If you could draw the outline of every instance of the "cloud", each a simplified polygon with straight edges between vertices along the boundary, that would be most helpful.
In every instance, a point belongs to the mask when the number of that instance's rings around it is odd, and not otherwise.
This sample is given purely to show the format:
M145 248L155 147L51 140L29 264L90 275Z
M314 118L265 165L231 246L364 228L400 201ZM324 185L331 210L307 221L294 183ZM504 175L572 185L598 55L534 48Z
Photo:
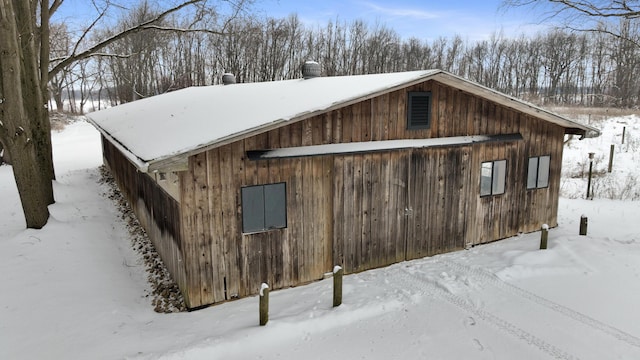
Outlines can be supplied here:
M420 9L404 8L384 7L374 3L370 2L363 2L363 6L364 5L369 8L374 12L378 13L385 16L398 17L407 17L415 19L422 20L441 18L442 14L436 12L432 12Z

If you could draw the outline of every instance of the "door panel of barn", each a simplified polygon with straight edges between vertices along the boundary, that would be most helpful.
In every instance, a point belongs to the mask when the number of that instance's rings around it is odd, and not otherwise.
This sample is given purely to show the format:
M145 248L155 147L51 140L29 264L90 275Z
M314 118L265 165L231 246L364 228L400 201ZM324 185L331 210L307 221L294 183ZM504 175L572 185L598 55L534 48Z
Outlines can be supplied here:
M342 264L346 272L350 273L383 266L405 260L406 235L407 185L409 151L393 151L376 153L336 156L334 162L334 226L333 259L335 264Z
M414 259L464 248L466 231L467 199L470 188L470 147L414 149L410 155L408 190L408 208L406 242L406 260Z

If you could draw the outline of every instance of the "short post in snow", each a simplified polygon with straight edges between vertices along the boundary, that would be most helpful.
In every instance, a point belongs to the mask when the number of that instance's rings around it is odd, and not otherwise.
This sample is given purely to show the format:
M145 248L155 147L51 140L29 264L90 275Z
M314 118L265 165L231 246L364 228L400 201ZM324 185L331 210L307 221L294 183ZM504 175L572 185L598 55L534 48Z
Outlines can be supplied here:
M608 172L611 173L612 171L613 162L614 156L615 145L613 144L611 144L610 149L610 154L608 168Z
M589 199L591 196L591 182L592 176L593 162L594 154L596 153L590 152L589 155L589 168L588 179L587 190L586 199Z
M341 306L342 301L342 292L343 274L344 272L341 266L336 265L333 270L333 307Z
M626 127L627 126L623 127L622 137L621 144L624 144L625 140Z
M548 239L548 233L549 227L547 224L543 224L541 228L541 234L540 245L540 249L547 249Z
M259 318L260 326L264 326L268 323L269 301L269 287L266 283L262 283L260 291L259 310Z
M580 221L579 235L586 236L587 234L587 229L588 219L586 215L582 215Z

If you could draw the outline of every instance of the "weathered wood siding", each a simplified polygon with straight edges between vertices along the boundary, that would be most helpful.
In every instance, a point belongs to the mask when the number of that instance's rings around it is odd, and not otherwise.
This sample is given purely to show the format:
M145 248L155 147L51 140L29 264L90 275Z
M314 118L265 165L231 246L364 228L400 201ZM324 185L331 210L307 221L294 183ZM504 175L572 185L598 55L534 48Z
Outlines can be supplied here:
M300 159L282 159L256 162L246 159L244 150L268 146L268 139L265 135L250 139L205 152L189 159L189 172L183 173L182 206L184 239L189 239L185 244L185 257L193 261L186 262L189 301L192 307L246 296L257 293L262 282L267 282L274 289L292 286L319 279L332 268L331 253L332 226L331 183L333 176L331 157L316 157ZM287 228L257 233L242 234L241 186L286 182L287 214Z
M274 290L319 279L336 264L342 264L349 273L387 265L396 262L454 250L539 229L541 224L557 225L557 209L564 130L560 127L433 81L424 83L367 100L189 157L189 171L181 173L181 218L188 298L191 308L257 293L261 282L268 282ZM253 161L246 158L246 151L335 143L474 135L491 135L521 133L524 140L437 148L389 151L367 154L333 155ZM255 234L242 234L241 186L286 182L288 227ZM432 127L424 130L406 130L407 91L432 91ZM503 195L479 197L481 162L507 159L506 191ZM528 157L551 155L549 188L526 191Z
M102 138L104 159L121 191L131 206L141 225L145 229L172 276L183 292L187 287L183 256L181 230L180 210L177 201L168 194L147 174L139 172L132 163L128 160L109 142Z
M407 174L409 151L396 151L367 154L360 154L334 157L333 199L333 263L343 266L346 272L355 272L391 264L405 259L405 240L407 212Z

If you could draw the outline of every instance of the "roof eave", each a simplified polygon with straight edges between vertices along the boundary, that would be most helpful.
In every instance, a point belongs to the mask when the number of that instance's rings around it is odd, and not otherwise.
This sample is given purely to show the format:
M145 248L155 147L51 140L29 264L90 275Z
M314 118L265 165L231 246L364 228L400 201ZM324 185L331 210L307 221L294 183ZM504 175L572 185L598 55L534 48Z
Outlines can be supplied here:
M138 157L130 151L112 136L96 122L92 119L90 115L86 116L88 122L94 126L101 134L105 138L121 152L128 160L132 162L137 169L142 172L149 172L149 162L142 159Z

